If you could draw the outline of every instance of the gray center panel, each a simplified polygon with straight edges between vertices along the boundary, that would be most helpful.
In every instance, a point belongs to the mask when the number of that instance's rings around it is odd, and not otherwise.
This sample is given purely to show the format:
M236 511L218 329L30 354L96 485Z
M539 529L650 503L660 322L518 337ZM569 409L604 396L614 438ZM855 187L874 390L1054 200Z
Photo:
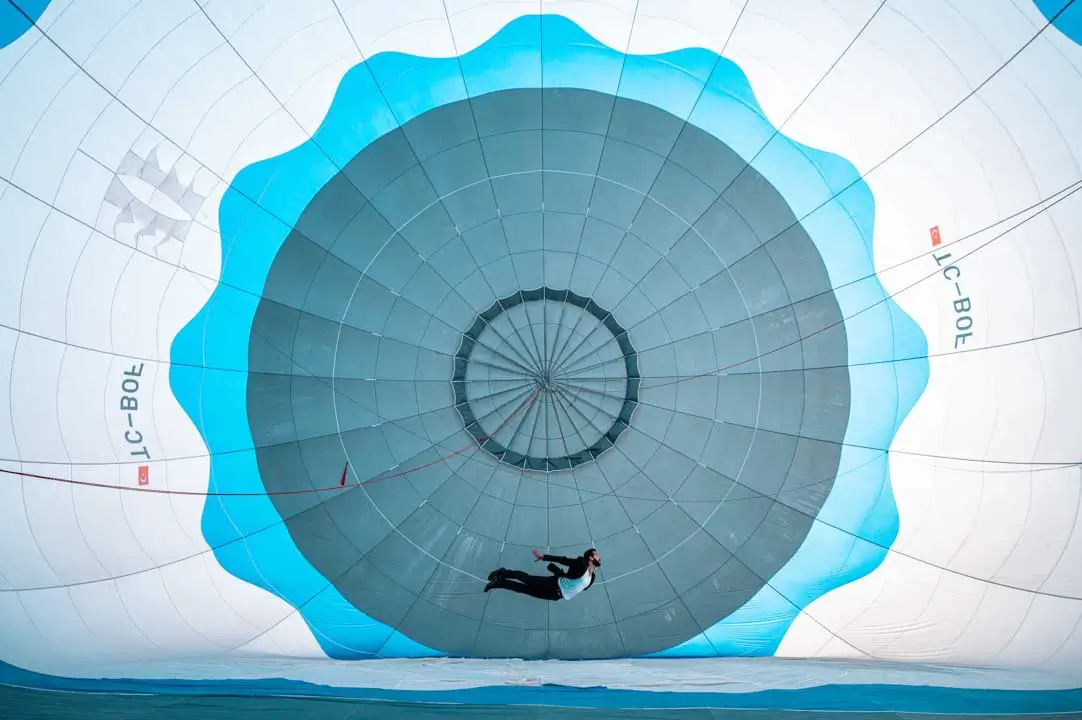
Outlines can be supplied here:
M270 493L335 487L348 461L348 489L270 496L301 553L356 608L424 645L456 655L570 658L626 657L676 646L728 616L755 595L796 552L833 485L850 411L845 328L821 256L779 193L725 144L653 106L584 90L507 90L434 109L369 145L318 193L276 255L256 315L249 345L248 416L261 476ZM610 311L634 347L639 381L634 412L612 448L566 470L518 468L481 449L457 410L452 380L464 333L501 298L540 288L571 292ZM604 559L598 584L572 601L549 603L502 591L481 593L488 571L500 566L545 572L530 556L532 546L571 556L595 545Z
M591 300L566 290L539 288L500 299L478 317L464 334L456 357L452 381L456 408L466 429L484 449L501 461L526 470L566 470L594 459L614 445L631 420L637 401L639 381L637 357L627 331L605 310Z

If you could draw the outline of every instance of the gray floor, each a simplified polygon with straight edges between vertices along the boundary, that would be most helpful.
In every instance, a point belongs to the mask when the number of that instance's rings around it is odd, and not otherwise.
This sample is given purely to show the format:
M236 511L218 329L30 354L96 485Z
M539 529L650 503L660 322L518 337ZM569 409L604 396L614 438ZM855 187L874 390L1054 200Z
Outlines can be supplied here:
M601 709L500 705L440 704L276 697L194 696L127 696L48 692L0 687L0 710L8 720L24 720L74 718L81 720L151 718L155 720L189 720L301 718L308 720L434 720L451 717L556 720L579 718L586 720L615 720L627 718L646 720L843 720L971 720L977 715L900 712L886 709L878 711L855 711L756 709ZM1017 720L1070 720L1082 718L1082 712L1043 713L992 716Z
M714 138L651 106L586 91L516 89L434 109L366 148L313 200L274 261L250 336L249 417L262 477L271 492L335 485L349 461L349 483L367 483L345 492L273 497L300 551L357 608L428 646L461 655L576 658L621 657L663 649L687 640L732 613L758 591L798 548L832 486L850 410L844 326L813 334L841 318L818 250L798 225L762 246L795 220L774 188ZM627 331L641 379L632 415L613 447L569 470L527 470L480 448L457 409L451 381L464 334L501 298L544 287L571 291L592 301ZM577 367L599 369L595 388L616 399L585 420L575 414L578 431L561 426L555 394L519 411L536 419L509 440L538 458L580 451L589 427L604 429L630 391L626 369L612 364L614 336L585 332L577 305L546 300L485 328L487 352L530 355L539 361L517 380L531 393L561 338L583 345ZM484 577L497 565L543 572L530 558L531 546L574 555L597 546L604 560L599 584L571 602L546 603L501 591L483 594ZM471 355L474 399L506 388ZM485 433L505 432L512 410L488 408Z

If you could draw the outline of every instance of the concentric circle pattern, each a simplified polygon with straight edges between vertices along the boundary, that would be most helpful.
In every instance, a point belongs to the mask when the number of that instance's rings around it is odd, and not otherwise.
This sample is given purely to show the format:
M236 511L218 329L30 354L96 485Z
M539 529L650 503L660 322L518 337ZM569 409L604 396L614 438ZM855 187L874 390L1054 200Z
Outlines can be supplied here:
M700 634L747 602L793 556L830 491L849 414L845 330L821 258L777 191L718 140L656 107L591 91L505 90L433 109L367 146L314 197L273 261L249 342L248 416L262 480L271 493L325 486L347 465L355 489L332 497L271 496L300 551L357 608L430 648L479 656L611 657L663 650ZM496 566L515 566L537 546L577 555L590 546L606 548L605 584L572 603L537 607L505 594L478 596L478 584Z
M455 359L454 402L466 430L475 437L482 448L506 463L529 470L565 470L593 459L612 446L628 426L637 403L639 380L636 354L627 332L609 312L575 293L544 288L521 292L500 300L480 315L465 335Z

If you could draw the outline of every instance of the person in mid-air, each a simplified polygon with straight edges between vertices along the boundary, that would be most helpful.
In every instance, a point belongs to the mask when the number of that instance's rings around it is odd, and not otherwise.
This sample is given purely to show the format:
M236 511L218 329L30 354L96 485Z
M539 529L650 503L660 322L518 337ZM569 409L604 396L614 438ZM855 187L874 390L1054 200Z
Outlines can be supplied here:
M548 568L551 574L546 576L528 574L522 571L499 568L490 573L488 584L484 587L484 592L494 589L504 589L545 600L554 601L573 598L590 587L595 580L597 568L601 567L601 559L596 549L592 548L585 551L581 556L573 558L545 554L537 549L532 550L536 561L549 561ZM555 563L561 564L567 567L566 572Z

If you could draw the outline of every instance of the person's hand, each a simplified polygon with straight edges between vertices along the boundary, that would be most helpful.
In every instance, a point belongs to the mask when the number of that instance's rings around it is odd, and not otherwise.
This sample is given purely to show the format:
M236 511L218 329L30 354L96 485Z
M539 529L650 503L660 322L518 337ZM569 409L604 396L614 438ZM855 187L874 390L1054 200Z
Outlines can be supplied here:
M535 558L535 562L543 559L544 554L539 549L533 548L532 552Z

